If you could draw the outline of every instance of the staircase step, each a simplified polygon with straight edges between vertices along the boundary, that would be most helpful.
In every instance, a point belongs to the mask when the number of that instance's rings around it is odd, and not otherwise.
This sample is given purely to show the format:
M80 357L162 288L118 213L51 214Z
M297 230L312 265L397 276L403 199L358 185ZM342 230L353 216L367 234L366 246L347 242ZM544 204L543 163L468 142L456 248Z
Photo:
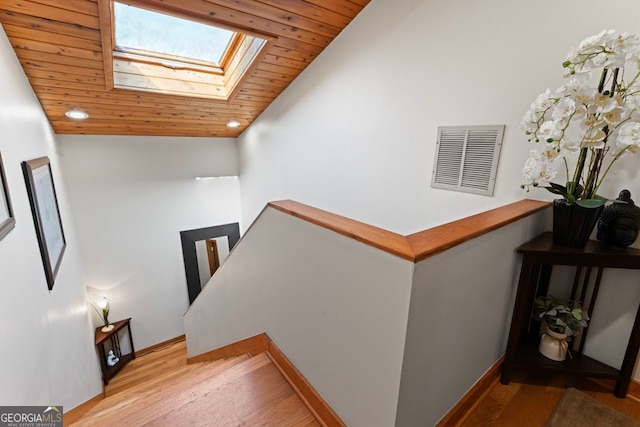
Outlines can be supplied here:
M254 420L256 416L268 417L268 413L278 406L278 402L293 396L298 398L266 354L264 353L237 365L218 376L207 381L200 383L196 389L187 390L171 401L171 407L162 408L161 412L146 411L146 417L136 419L137 425L154 426L181 425L206 426L224 426L255 425ZM271 425L282 425L282 417L279 422ZM305 410L304 405L300 402L301 407ZM262 391L256 394L256 390Z
M143 406L136 405L133 411L127 407L126 411L121 411L113 421L117 421L118 425L126 425L139 426L157 419L168 417L179 408L189 403L214 390L218 384L232 384L234 380L246 372L260 367L267 363L263 358L255 357L229 367L223 372L195 383L191 381L178 383L169 393L164 389L163 398L151 404L146 398ZM164 425L184 425L184 421L178 421L178 424L167 421ZM190 413L192 418L195 413ZM101 423L104 418L100 418ZM233 394L229 397L233 398Z
M302 402L297 394L293 394L275 405L266 405L253 413L242 418L240 422L241 425L253 425L266 426L290 427L318 426L317 420Z
M152 394L154 390L159 390L173 383L183 377L189 375L196 370L195 368L187 369L183 368L181 369L177 369L148 382L136 386L106 398L93 408L92 411L99 411L113 407L123 402L129 402L143 398Z
M102 400L85 414L74 426L196 426L235 427L240 425L281 427L316 426L320 424L306 406L306 400L302 399L290 385L270 353L261 353L253 357L248 353L238 357L190 364L186 365L186 345L182 342L176 351L173 347L161 350L156 354L141 357L124 367L108 391L111 395Z
M156 373L154 378L150 380L115 394L111 397L115 398L121 393L125 393L125 395L136 395L148 389L148 388L161 386L165 383L169 384L173 384L178 380L187 375L191 375L192 380L199 381L199 378L207 378L213 374L221 372L219 366L223 365L225 369L249 359L249 355L243 355L235 358L223 359L207 363L186 365L172 369L167 369L167 373L160 376ZM198 372L198 374L192 374L193 372Z
M144 369L136 369L138 366L130 366L135 360L128 365L124 367L117 377L105 388L105 397L113 396L124 390L128 390L138 385L154 379L158 371L171 372L188 366L184 360L178 362L173 359L167 360L158 360L148 364L146 360ZM130 371L126 370L130 367Z
M167 400L171 401L175 395L206 380L219 375L239 364L249 359L248 355L243 355L235 358L199 364L187 365L160 377L104 399L87 413L84 418L73 426L96 425L97 421L101 425L109 425L120 424L119 420L131 417L143 409L150 407Z

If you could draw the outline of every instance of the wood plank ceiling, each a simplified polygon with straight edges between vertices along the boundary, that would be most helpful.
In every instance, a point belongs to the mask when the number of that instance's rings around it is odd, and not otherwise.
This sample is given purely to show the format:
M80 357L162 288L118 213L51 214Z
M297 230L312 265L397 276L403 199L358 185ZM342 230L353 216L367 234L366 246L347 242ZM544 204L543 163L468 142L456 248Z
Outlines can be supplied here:
M275 38L267 52L261 56L232 98L226 101L117 89L108 90L105 81L98 0L0 0L0 21L55 132L59 134L77 134L236 137L294 80L371 0L141 0L152 6L165 7L237 28L261 33ZM65 112L73 108L81 109L90 114L90 119L80 122L65 117ZM242 126L232 129L225 126L229 120L238 120Z

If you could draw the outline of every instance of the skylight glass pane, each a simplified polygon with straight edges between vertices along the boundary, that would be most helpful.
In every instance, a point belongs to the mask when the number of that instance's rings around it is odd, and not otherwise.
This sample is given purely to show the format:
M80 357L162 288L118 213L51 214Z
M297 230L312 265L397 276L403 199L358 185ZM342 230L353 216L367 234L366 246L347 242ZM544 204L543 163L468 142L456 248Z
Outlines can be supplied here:
M118 47L141 50L151 52L210 62L219 63L233 36L233 32L203 24L114 2L115 41Z

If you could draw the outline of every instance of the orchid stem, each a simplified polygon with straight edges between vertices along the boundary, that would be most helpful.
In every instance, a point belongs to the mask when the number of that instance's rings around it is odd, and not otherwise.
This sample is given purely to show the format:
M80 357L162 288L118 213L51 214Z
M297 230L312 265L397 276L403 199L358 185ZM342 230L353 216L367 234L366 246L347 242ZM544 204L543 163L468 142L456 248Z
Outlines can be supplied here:
M599 182L594 191L594 194L597 194L597 192L605 178L615 162L619 159L622 155L630 146L627 146L617 154L608 166L604 173L601 177Z

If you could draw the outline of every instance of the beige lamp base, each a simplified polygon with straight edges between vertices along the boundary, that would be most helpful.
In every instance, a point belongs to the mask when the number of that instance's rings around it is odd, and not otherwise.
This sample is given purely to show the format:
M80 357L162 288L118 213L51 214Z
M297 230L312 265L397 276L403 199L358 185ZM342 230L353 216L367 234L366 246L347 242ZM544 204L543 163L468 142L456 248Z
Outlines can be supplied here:
M114 329L114 325L112 324L110 324L105 326L100 330L103 332L109 332L113 330Z

